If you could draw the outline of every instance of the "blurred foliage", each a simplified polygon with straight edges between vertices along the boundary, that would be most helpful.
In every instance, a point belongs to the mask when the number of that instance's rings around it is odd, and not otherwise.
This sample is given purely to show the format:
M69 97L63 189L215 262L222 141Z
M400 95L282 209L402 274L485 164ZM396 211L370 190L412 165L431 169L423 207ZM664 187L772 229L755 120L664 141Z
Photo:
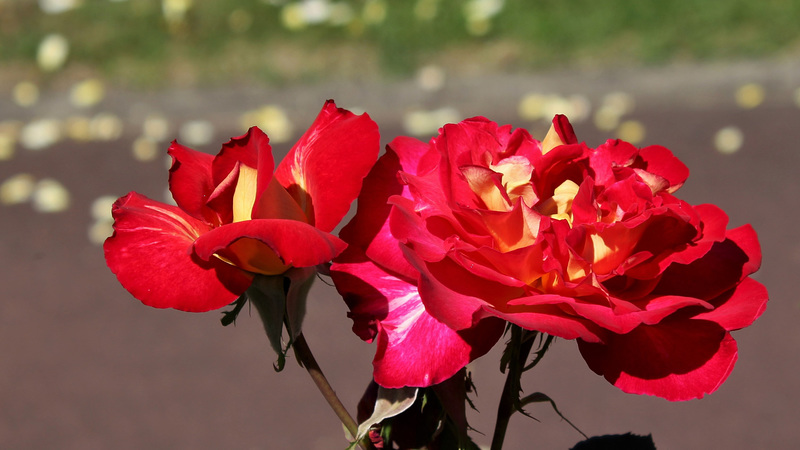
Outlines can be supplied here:
M64 70L93 70L120 84L149 85L267 81L311 81L327 77L365 78L404 75L425 64L435 63L455 71L510 71L540 68L656 64L683 61L753 58L796 53L800 39L800 0L672 0L650 1L608 0L600 2L591 0L300 0L0 0L0 63L5 68L36 69L36 55L43 38L55 32L69 41L69 56Z

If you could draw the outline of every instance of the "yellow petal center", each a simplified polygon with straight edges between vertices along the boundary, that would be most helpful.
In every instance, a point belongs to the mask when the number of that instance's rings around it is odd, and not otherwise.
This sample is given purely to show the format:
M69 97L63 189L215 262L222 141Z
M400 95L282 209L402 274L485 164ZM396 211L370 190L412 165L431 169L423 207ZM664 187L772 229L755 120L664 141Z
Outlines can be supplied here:
M236 187L234 191L232 208L233 214L233 222L238 222L252 219L252 212L257 193L257 179L258 171L241 163L239 165L239 174Z

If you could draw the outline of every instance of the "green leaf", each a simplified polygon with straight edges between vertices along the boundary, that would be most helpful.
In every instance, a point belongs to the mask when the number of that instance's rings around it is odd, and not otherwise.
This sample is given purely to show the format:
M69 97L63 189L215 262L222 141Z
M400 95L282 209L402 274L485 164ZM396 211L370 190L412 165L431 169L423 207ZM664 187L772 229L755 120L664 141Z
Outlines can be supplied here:
M535 356L531 363L530 363L523 368L523 372L531 369L537 365L544 356L553 341L555 337L551 335L539 334L540 339L540 346L538 350L534 352Z
M539 392L536 392L521 399L521 407L531 403L548 402L550 403L553 409L559 417L565 421L574 429L580 433L583 437L588 439L588 436L584 433L563 415L558 409L555 402L550 397L543 393Z

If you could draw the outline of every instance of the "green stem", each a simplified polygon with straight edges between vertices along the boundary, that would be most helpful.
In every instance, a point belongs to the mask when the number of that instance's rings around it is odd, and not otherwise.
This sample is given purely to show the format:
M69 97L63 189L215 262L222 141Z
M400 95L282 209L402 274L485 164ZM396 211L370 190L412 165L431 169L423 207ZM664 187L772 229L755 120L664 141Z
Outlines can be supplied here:
M535 338L524 339L525 330L514 324L511 328L512 335L510 344L511 348L511 356L508 365L508 373L498 407L497 417L491 446L491 450L501 450L503 444L510 419L514 412L519 409L520 378L533 345Z
M358 432L358 425L348 412L334 391L315 359L301 331L301 333L294 339L293 346L296 356L301 364L308 372L320 392L352 437L356 437Z
M500 399L495 427L491 446L491 450L501 450L510 419L514 411L513 400L511 392L513 388L511 378L511 372L510 370L506 379L502 395Z

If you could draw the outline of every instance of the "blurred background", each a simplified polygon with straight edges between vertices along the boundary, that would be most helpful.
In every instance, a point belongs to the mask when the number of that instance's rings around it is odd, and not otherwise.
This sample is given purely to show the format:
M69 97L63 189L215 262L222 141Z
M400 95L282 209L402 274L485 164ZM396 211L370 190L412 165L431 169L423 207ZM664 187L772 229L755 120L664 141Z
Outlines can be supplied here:
M593 147L610 138L667 146L690 167L691 176L678 195L692 203L715 203L729 213L732 227L751 222L761 237L765 262L756 278L770 289L771 304L756 325L736 333L741 355L732 376L717 392L701 400L680 403L624 394L588 370L571 341L558 340L541 364L522 380L526 392L545 391L562 412L587 434L651 433L658 448L794 448L798 439L800 304L790 284L800 269L800 245L794 224L800 219L800 0L534 1L510 0L304 0L0 0L0 448L125 448L344 449L341 428L303 371L291 359L282 373L272 371L273 356L256 317L242 314L235 327L222 328L218 313L192 314L146 308L121 288L103 262L101 243L111 233L110 204L131 190L168 202L166 149L172 140L215 154L224 142L255 124L268 132L278 159L304 131L329 97L355 112L367 111L379 124L384 145L399 134L429 139L441 125L477 115L529 129L541 139L554 113L568 114L580 138ZM330 287L318 282L312 293L305 331L311 348L351 412L369 380L374 349L351 333L345 306ZM506 448L568 449L582 438L544 404L528 409L540 422L516 415L512 420ZM469 416L479 443L489 444L501 383L499 346L472 366L480 413Z

